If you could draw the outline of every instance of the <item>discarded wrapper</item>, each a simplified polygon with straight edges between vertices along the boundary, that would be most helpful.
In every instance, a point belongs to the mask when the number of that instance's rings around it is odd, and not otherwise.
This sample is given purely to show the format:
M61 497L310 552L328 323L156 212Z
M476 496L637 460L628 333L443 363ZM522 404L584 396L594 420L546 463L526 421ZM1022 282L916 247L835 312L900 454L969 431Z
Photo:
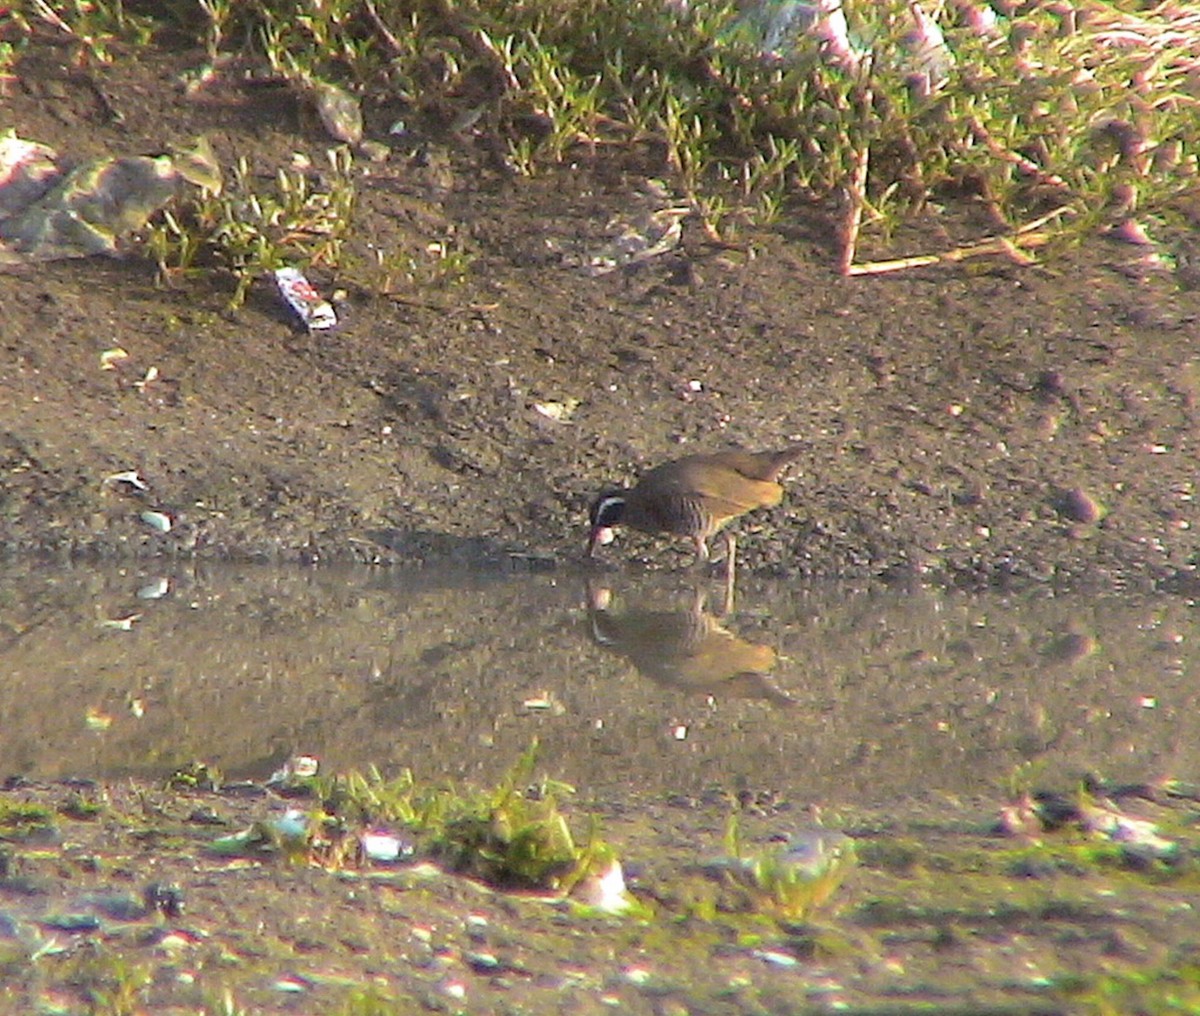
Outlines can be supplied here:
M325 330L337 326L337 318L334 310L330 303L321 297L319 293L299 270L294 268L282 268L275 271L275 279L283 299L309 330Z

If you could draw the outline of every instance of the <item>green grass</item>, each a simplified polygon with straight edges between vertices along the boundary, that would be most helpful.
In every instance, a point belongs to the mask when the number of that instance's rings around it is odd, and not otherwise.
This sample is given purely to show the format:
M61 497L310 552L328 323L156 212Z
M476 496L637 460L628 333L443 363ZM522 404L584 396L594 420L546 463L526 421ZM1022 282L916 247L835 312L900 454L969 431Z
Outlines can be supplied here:
M951 198L964 198L985 208L995 231L1013 230L1054 210L1050 239L1077 240L1135 210L1143 222L1157 228L1183 221L1180 200L1199 191L1200 95L1195 85L1200 43L1156 47L1156 30L1170 25L1141 21L1144 5L1133 2L1030 3L986 32L965 23L949 6L939 23L946 45L938 54L943 80L924 92L912 83L921 66L912 41L913 15L904 0L845 0L849 37L860 57L854 67L823 54L812 35L796 35L776 60L761 54L761 31L728 0L695 0L685 8L653 0L373 0L172 0L131 10L119 0L19 0L0 52L1 72L34 30L68 36L78 63L134 58L132 44L190 37L212 63L230 55L287 79L306 95L331 87L369 103L400 101L420 130L470 129L491 137L517 173L532 174L583 153L616 148L658 158L712 233L733 234L746 224L775 222L796 201L819 201L861 210L864 227L885 237L910 214ZM150 250L166 274L214 264L236 274L238 302L250 277L284 260L335 263L354 202L349 155L333 166L332 185L318 194L287 173L266 189L241 165L227 193L165 221L150 237ZM1105 32L1124 30L1126 44L1112 44Z

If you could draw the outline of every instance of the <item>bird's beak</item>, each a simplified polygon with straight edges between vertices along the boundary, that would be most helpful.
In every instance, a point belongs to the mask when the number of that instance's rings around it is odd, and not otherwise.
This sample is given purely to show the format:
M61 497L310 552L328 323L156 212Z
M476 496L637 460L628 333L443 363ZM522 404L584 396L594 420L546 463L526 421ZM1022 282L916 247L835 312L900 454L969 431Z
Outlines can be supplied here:
M593 556L597 545L604 546L612 542L614 538L613 530L609 527L603 526L595 526L591 531L587 548L587 557Z

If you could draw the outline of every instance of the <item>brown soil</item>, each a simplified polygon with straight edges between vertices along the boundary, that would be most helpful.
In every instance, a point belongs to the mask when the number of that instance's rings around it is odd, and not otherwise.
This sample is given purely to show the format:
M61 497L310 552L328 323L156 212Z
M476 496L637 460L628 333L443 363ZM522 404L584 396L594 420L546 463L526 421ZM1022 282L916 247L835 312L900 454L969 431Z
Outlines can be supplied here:
M55 262L0 275L4 355L0 367L0 546L107 555L181 554L562 566L580 559L586 504L598 488L688 450L808 442L783 507L743 523L745 563L779 576L911 573L970 584L1015 577L1160 583L1193 576L1200 530L1193 526L1197 371L1194 343L1200 296L1170 272L1138 268L1146 251L1101 239L1028 268L997 260L848 280L835 275L827 217L812 208L792 209L776 229L751 234L742 250L715 247L688 221L682 248L631 271L590 279L577 262L611 236L610 219L637 211L644 178L666 168L648 159L579 152L579 162L528 181L502 175L477 138L405 137L385 163L360 162L359 201L346 269L309 272L324 290L347 289L341 328L325 335L299 332L264 279L237 315L224 312L231 285L211 276L160 289L146 260ZM328 143L285 91L217 86L189 100L176 80L200 55L160 54L82 72L65 66L66 52L43 46L27 55L0 124L73 157L156 152L207 134L225 165L244 154L266 175L303 150L319 166ZM390 297L373 292L368 257L374 248L429 264L428 244L449 239L472 258L462 283L404 284ZM941 250L986 228L966 211L953 228L932 217L887 248L863 249L862 256ZM627 535L607 556L619 562L636 549L669 568L683 560ZM1097 523L1075 522L1068 491L1083 491L1104 513ZM136 499L103 478L137 468L151 489ZM138 518L147 506L177 515L176 529L161 536ZM542 417L534 403L580 401L566 423ZM368 108L368 135L383 138L395 110ZM100 352L119 345L131 355L116 371L100 370ZM154 366L159 380L136 384Z

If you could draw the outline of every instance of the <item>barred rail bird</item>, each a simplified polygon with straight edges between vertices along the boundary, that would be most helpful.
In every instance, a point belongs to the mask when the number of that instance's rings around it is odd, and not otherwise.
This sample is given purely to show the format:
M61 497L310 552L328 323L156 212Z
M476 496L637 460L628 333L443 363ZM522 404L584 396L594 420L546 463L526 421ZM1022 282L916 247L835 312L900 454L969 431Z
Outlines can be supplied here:
M709 560L708 539L729 522L752 510L779 505L784 490L776 480L786 466L801 456L805 446L796 445L779 451L748 452L739 450L692 455L657 466L644 474L633 488L604 490L590 508L591 529L586 553L592 557L596 547L613 541L612 526L624 525L652 534L660 533L689 538L695 546L697 563ZM735 547L732 534L726 533L731 569Z

